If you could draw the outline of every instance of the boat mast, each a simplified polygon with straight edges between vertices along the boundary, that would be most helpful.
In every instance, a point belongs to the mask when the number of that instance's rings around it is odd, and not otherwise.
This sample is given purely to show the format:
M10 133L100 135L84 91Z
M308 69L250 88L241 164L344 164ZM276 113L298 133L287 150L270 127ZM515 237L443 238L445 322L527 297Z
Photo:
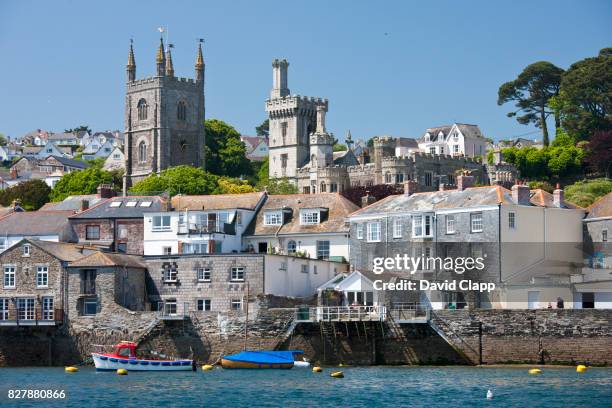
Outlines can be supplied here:
M247 348L248 332L248 322L249 302L249 283L247 280L246 285L246 299L245 310L246 314L245 318L244 335L244 345L243 349L245 352Z

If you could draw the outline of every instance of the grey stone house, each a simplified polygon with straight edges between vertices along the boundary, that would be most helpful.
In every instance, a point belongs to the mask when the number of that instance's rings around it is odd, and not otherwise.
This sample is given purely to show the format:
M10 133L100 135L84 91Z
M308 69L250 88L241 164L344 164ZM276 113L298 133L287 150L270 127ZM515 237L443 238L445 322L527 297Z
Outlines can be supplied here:
M390 196L350 215L350 262L354 269L368 273L377 269L398 279L425 280L432 282L463 280L495 284L495 291L485 292L471 290L417 290L414 294L419 302L430 303L435 308L457 307L514 308L530 308L545 307L547 302L556 302L557 297L572 298L569 276L576 273L575 263L580 255L582 209L564 201L562 190L556 190L554 196L539 190L530 191L526 185L514 185L511 191L500 186L474 187L472 176L457 176L458 189ZM442 267L441 262L448 258L456 265L459 258L482 258L483 267L469 270ZM434 259L427 264L406 267L406 263L389 261L384 266L379 259L395 259L404 257ZM408 185L406 191L413 191Z
M65 290L66 268L69 263L82 257L92 251L72 244L42 241L28 238L21 240L6 251L0 254L0 265L2 276L2 283L0 287L0 326L53 326L64 322L67 302Z

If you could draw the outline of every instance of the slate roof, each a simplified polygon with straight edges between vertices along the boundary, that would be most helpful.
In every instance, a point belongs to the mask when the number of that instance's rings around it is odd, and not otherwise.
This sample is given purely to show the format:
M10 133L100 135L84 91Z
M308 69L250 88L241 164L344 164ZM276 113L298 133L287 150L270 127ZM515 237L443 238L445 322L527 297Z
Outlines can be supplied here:
M262 192L253 192L255 193L233 194L209 195L177 195L173 197L171 201L173 209L178 211L187 210L214 210L237 209L255 210L260 201L266 193Z
M347 232L349 228L345 221L347 216L359 208L339 193L319 193L313 194L269 195L265 203L247 229L244 235L265 235L276 234L280 235L293 234L326 233L332 233ZM319 224L313 225L300 225L300 210L308 208L327 208L326 214ZM280 210L285 208L290 214L285 216L285 223L281 226L264 226L264 213L268 210Z
M51 202L47 203L41 207L39 211L60 210L71 210L75 212L81 210L81 202L84 200L88 200L90 208L94 206L102 201L107 199L100 198L97 194L91 194L87 195L75 195L66 197L63 201L57 202Z
M55 133L48 136L48 140L51 141L58 140L71 139L75 139L79 137L73 133L70 133L62 132L60 133Z
M50 157L52 157L58 161L63 165L69 167L84 169L90 167L90 165L82 161L67 158L60 156L53 155L48 157L45 160L49 158Z
M456 123L455 125L457 126L463 135L469 137L484 138L484 137L479 128L478 125Z
M85 211L72 216L71 219L96 219L119 218L143 218L145 212L156 212L163 211L164 201L160 196L128 196L126 197L115 197L101 202ZM143 201L145 203L151 202L150 206L142 206ZM128 205L128 203L135 203L135 205Z
M594 218L604 217L608 217L612 216L612 192L600 198L592 204L587 208L588 214L587 219Z
M70 263L69 267L111 267L115 266L135 268L146 269L146 265L141 262L140 257L124 254L97 252L93 252Z
M74 261L97 251L95 248L82 245L59 242L44 241L35 239L25 239L29 242L50 254L63 261Z
M418 143L416 139L412 138L403 137L399 137L395 139L396 143L396 147L400 147L417 148L418 150Z
M5 207L0 205L0 218L9 214L13 212L15 210L11 207Z
M72 211L31 211L27 212L14 212L0 219L0 230L2 235L27 236L58 235L62 233L68 224L68 218L75 213Z
M333 152L333 161L334 165L350 166L354 165L358 165L359 163L353 152L350 150L345 151Z
M444 125L442 126L427 128L426 130L421 138L422 142L423 141L425 140L425 136L428 132L430 135L430 141L433 142L438 141L438 136L441 131L444 135L444 139L447 136L450 131L452 127L452 125Z
M355 212L350 216L359 216L378 215L382 213L415 212L459 208L465 208L504 204L514 204L511 191L500 186L469 187L462 191L452 190L417 193L408 196L401 194L387 197ZM538 189L531 191L530 203L535 206L554 208L553 195L542 190ZM564 208L573 209L581 208L567 201Z
M22 151L24 155L30 154L28 155L34 155L40 152L43 148L43 146L25 146Z

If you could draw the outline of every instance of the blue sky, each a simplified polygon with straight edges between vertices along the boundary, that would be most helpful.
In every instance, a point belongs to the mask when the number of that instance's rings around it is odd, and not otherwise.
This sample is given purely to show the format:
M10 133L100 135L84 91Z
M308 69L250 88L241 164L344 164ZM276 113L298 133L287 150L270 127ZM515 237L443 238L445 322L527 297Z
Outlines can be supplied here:
M168 26L176 75L192 77L197 38L205 37L206 87L206 117L225 120L244 134L254 134L254 127L265 119L264 104L271 87L271 60L277 56L290 60L289 86L293 94L327 97L331 103L326 125L341 140L348 128L355 139L384 134L417 138L426 127L458 122L479 124L485 135L496 139L527 134L529 138L541 137L536 128L520 125L505 115L512 107L496 105L498 85L513 78L528 64L545 59L565 69L573 62L595 54L603 47L612 46L612 2L608 1L300 1L118 1L90 2L68 1L8 1L0 2L0 132L14 137L36 128L58 131L85 123L95 130L123 128L125 69L129 39L134 38L138 77L151 75L155 70L154 57L159 35L157 27Z

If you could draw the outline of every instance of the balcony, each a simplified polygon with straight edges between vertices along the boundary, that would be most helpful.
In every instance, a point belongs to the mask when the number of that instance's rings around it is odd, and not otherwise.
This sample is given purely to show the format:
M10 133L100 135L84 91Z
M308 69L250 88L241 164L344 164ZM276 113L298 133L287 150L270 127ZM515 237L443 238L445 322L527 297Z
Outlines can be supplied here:
M189 317L189 302L163 301L159 301L157 305L158 305L157 315L160 320L183 320Z
M62 324L64 319L64 310L60 308L53 309L52 311L48 310L43 311L42 307L37 307L34 309L18 309L11 304L7 312L0 310L0 327L5 326L11 326L15 327L22 326L28 327L45 326L57 326Z
M221 234L229 234L234 235L235 231L233 225L225 223L222 224L213 221L206 223L191 223L179 224L178 229L178 235L202 235L218 233Z
M391 308L384 306L335 306L301 307L296 309L295 321L303 323L312 323L324 321L334 322L391 321L398 323L414 324L416 323L427 324L430 319L430 306L419 303L394 303Z

